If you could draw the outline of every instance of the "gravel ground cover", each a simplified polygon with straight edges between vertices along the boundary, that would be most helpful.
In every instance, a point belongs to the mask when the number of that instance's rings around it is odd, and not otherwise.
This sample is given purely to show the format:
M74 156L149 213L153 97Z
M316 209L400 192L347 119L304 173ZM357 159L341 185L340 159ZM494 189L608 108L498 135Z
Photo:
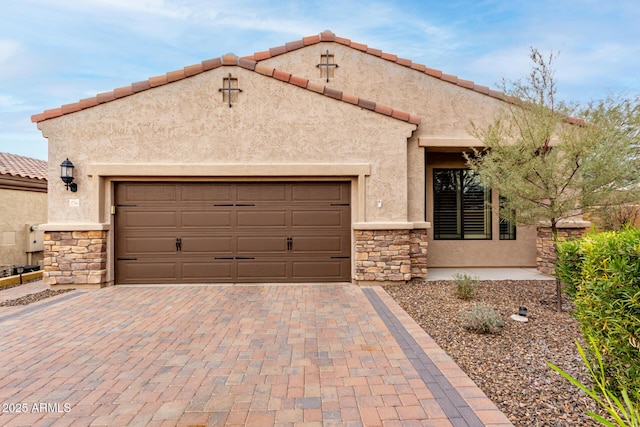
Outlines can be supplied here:
M576 320L570 315L571 305L564 297L563 313L556 313L555 280L517 281L480 281L473 300L463 301L456 296L454 281L432 281L402 286L386 286L386 290L413 319L444 349L516 426L600 426L583 413L587 411L602 413L587 396L551 370L545 363L550 361L586 384L590 380L576 348L576 338L584 348L584 341ZM460 313L483 301L498 310L505 326L495 335L479 334L466 330ZM522 306L527 308L528 323L517 322L509 318Z
M53 290L48 289L43 291L31 294L18 298L1 302L0 303L0 307L8 307L26 305L61 294L74 290L73 289ZM8 287L4 289L8 289Z

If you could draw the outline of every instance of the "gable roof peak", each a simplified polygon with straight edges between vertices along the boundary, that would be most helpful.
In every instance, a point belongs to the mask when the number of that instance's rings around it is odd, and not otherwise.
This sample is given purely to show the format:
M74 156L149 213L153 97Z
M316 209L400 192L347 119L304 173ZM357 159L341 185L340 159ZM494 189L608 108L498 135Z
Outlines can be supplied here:
M233 54L227 54L219 58L215 58L203 61L201 63L188 66L182 69L169 72L164 75L154 77L103 93L98 94L94 97L81 100L75 103L64 105L58 108L51 109L31 116L31 121L36 123L69 114L132 95L155 87L164 85L196 75L216 68L236 66L325 96L344 102L356 105L374 112L416 125L420 124L420 118L407 112L400 111L387 106L363 99L313 82L308 79L295 76L285 71L279 70L257 62L250 57L238 57Z
M346 38L339 37L330 30L326 30L317 35L304 37L301 40L293 41L281 46L271 48L266 51L256 52L252 55L243 57L253 61L260 62L304 47L323 42L334 42L379 58L383 59L428 75L439 80L501 100L505 102L505 96L500 92L493 90L487 86L479 85L469 80L461 79L454 75L444 73L439 70L427 67L422 64L415 63L409 59L401 58L394 54L383 52L382 50L369 47L365 44L358 43Z
M336 41L336 34L329 30L326 30L321 33L320 34L320 40L325 42L328 41Z

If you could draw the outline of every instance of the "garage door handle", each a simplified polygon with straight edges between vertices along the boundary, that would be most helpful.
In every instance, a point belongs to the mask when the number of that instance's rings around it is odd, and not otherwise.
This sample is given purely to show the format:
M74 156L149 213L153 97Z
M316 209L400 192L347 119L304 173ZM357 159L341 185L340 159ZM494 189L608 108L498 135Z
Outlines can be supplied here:
M176 251L181 251L181 245L182 243L181 238L176 238Z
M287 250L290 251L292 250L293 242L293 241L292 237L287 237Z

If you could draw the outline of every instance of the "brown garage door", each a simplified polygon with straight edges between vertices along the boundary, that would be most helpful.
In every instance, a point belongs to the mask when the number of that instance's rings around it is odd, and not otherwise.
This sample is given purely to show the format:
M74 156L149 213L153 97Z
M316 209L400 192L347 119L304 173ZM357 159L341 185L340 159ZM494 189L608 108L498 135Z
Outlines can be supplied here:
M163 283L300 282L350 281L350 183L336 182L313 183L120 183L116 185L116 284Z

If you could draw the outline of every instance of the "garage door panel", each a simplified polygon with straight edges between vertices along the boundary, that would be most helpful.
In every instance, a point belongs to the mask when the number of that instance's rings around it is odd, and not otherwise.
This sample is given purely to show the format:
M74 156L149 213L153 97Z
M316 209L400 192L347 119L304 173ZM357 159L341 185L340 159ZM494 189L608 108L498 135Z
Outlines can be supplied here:
M280 253L285 253L287 250L287 242L286 237L282 236L237 236L237 253L245 255L249 254Z
M116 201L118 204L133 203L140 205L162 202L163 203L177 201L177 186L174 184L152 184L128 183L126 184L121 184L122 188Z
M176 283L179 279L179 263L168 259L160 259L156 261L139 261L135 260L117 261L117 274L120 276L124 275L127 279L127 283Z
M121 209L118 214L122 219L121 224L123 229L140 229L175 228L178 226L177 215L176 211L166 211L140 210L134 211L129 208L128 210Z
M347 276L350 268L350 263L348 259L340 259L330 260L317 260L293 261L292 265L293 273L293 278L299 281L306 281L320 279L329 281L342 280Z
M254 229L257 227L272 227L287 228L287 210L270 210L268 211L255 209L257 210L241 210L237 212L237 224L238 228L250 228Z
M216 255L223 254L230 254L232 251L234 238L230 236L188 236L184 237L181 237L181 252L185 254L189 254L208 253Z
M341 210L328 210L330 209L322 210L317 210L292 210L292 227L331 227L341 229L345 227L345 218L348 213Z
M316 183L312 184L308 183L302 183L298 184L292 184L292 202L309 202L316 203L320 202L325 203L348 203L349 199L344 191L345 185L332 183Z
M231 210L217 211L206 211L190 211L182 212L181 219L182 228L230 228L233 224L233 214Z
M211 282L230 281L233 275L234 263L229 261L223 262L214 262L210 260L204 260L196 262L183 262L182 265L181 276L183 280L194 283Z
M130 236L120 240L122 256L150 255L165 255L169 254L174 255L176 254L176 249L175 238L171 236L159 236L155 237L145 236Z
M259 183L257 184L243 184L237 186L237 197L236 199L238 203L265 202L287 202L287 184L276 184L272 183L266 184Z
M271 260L242 260L237 262L237 275L239 281L245 280L252 281L263 281L267 282L276 280L281 281L286 281L288 276L287 271L287 261Z
M230 184L220 184L212 185L208 183L193 183L195 184L183 185L181 187L181 196L180 200L183 202L203 202L215 204L229 203L233 203L233 192L234 186Z
M310 236L297 236L292 239L292 248L295 253L307 252L314 253L321 253L341 254L349 251L348 240L345 236L334 236L312 235Z

